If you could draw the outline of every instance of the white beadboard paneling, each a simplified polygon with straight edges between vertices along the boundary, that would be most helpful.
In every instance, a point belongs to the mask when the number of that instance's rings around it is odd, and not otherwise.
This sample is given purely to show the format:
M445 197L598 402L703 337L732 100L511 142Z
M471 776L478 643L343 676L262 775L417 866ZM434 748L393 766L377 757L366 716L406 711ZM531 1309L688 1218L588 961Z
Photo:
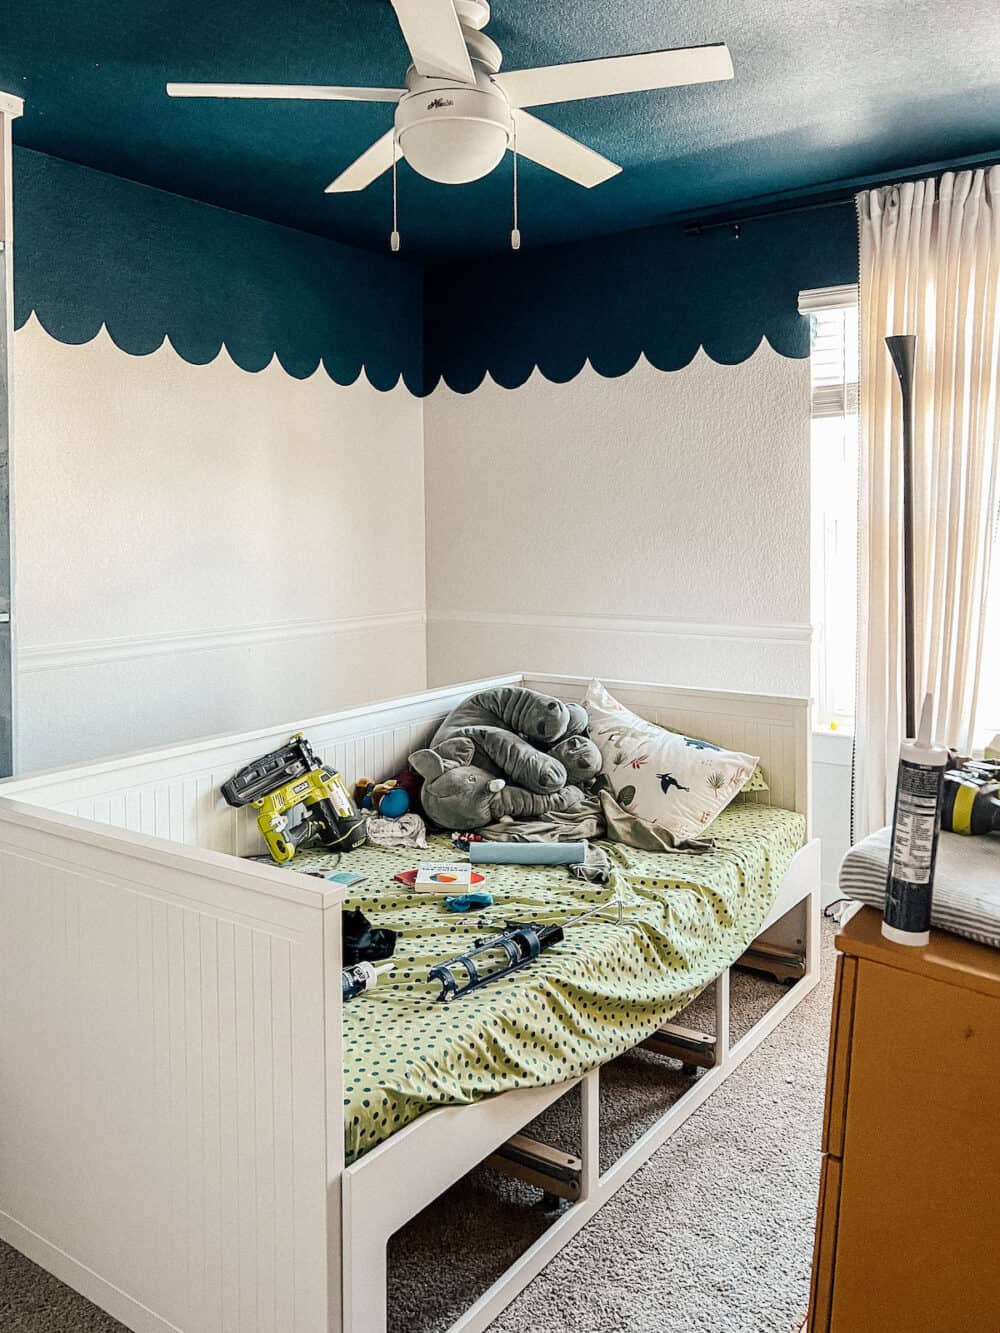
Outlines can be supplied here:
M566 384L552 384L537 372L517 390L504 390L489 380L466 396L439 385L424 407L427 528L428 672L431 683L530 663L543 670L668 680L681 684L805 694L809 688L808 642L753 631L801 628L809 623L809 365L778 356L764 340L754 356L735 366L720 366L700 352L683 371L661 373L642 358L629 374L608 380L588 367ZM732 639L718 642L698 631L704 625L734 627Z
M534 673L474 681L323 718L315 718L243 735L213 738L188 747L132 755L75 770L62 770L0 786L0 795L10 794L39 805L135 831L163 834L162 812L167 806L172 837L189 845L239 855L262 850L253 809L233 810L223 801L219 789L238 767L286 740L294 731L304 731L320 755L351 783L363 774L377 779L389 776L404 766L411 751L425 745L443 717L472 691L495 684L521 684L569 699L581 699L587 683L585 678ZM806 700L608 680L608 687L636 712L657 722L760 757L771 786L770 800L775 804L805 811L806 771L798 760L808 752Z
M82 767L29 777L0 788L2 795L18 793L26 800L79 817L216 851L239 856L264 850L257 829L255 810L229 808L220 794L221 785L242 765L285 742L293 732L304 731L320 756L344 776L349 785L364 774L380 780L405 767L410 752L425 745L444 716L473 689L496 683L519 683L518 675L472 683L339 713L223 737L216 737L162 751L141 752Z
M150 853L106 835L68 843L69 832L7 808L0 815L0 1043L0 1233L134 1327L233 1330L243 1333L308 1333L327 1324L326 1182L328 1178L327 1097L340 1101L340 1069L324 1066L324 910L339 911L340 896L325 892L259 893L271 876L234 863L222 880L201 860Z

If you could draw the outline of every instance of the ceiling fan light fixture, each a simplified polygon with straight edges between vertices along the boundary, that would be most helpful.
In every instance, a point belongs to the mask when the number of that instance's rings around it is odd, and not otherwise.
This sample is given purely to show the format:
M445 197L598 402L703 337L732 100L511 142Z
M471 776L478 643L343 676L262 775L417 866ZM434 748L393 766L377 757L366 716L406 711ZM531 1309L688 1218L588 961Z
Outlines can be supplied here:
M508 145L508 136L503 128L489 121L462 118L435 124L424 122L412 125L399 138L400 151L414 170L424 177L443 184L466 184L486 176L496 168L505 155Z
M484 72L477 71L477 83L473 85L454 85L408 77L408 87L413 88L398 103L395 120L398 149L414 170L432 180L446 184L465 184L486 176L496 168L506 154L512 131L512 120L507 98Z

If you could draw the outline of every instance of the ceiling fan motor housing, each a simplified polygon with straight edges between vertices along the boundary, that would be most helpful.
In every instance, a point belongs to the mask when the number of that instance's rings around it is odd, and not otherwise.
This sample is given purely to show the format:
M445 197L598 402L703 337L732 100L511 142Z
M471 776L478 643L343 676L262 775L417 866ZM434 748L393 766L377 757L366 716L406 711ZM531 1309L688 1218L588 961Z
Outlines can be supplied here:
M407 78L407 92L397 105L395 120L397 142L401 153L416 171L432 180L447 184L464 184L486 176L499 164L508 148L512 131L512 121L508 100L499 86L493 83L488 72L477 63L475 67L476 81L475 85L417 75L411 68Z

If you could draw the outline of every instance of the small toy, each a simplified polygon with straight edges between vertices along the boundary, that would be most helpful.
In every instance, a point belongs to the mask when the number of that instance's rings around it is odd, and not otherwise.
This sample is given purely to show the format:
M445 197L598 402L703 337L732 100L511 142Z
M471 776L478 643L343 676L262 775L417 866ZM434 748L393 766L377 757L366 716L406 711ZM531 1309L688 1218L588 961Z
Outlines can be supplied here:
M471 842L479 842L484 841L483 835L475 832L456 832L451 833L450 837L457 850L468 853Z
M393 779L378 783L366 776L358 779L354 789L354 799L360 808L375 811L387 818L398 818L410 809L410 798L408 792L402 787L397 779Z
M548 796L507 785L504 779L492 777L488 771L473 764L475 744L468 736L455 736L433 749L423 749L410 754L410 764L424 779L421 800L425 814L430 821L444 829L478 829L508 816L521 819L538 818L551 812L570 809L582 801L583 793L578 787L566 786Z
M445 906L450 912L459 913L466 913L474 909L491 906L495 902L490 892L469 892L461 895L452 895L445 898Z

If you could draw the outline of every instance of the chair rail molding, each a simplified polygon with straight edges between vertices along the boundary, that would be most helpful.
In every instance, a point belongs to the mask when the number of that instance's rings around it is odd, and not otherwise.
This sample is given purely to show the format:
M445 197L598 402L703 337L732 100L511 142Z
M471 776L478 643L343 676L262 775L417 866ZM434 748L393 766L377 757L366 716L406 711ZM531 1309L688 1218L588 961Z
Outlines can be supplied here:
M422 610L335 619L301 620L200 631L180 631L141 635L18 646L17 669L20 674L102 665L111 662L165 655L210 651L302 639L366 634L386 629L424 627L426 618Z
M623 617L600 614L576 614L434 609L427 612L427 624L445 624L460 623L576 630L591 632L653 634L675 637L789 642L807 644L811 641L812 629L808 624L719 623L677 620L662 616Z

